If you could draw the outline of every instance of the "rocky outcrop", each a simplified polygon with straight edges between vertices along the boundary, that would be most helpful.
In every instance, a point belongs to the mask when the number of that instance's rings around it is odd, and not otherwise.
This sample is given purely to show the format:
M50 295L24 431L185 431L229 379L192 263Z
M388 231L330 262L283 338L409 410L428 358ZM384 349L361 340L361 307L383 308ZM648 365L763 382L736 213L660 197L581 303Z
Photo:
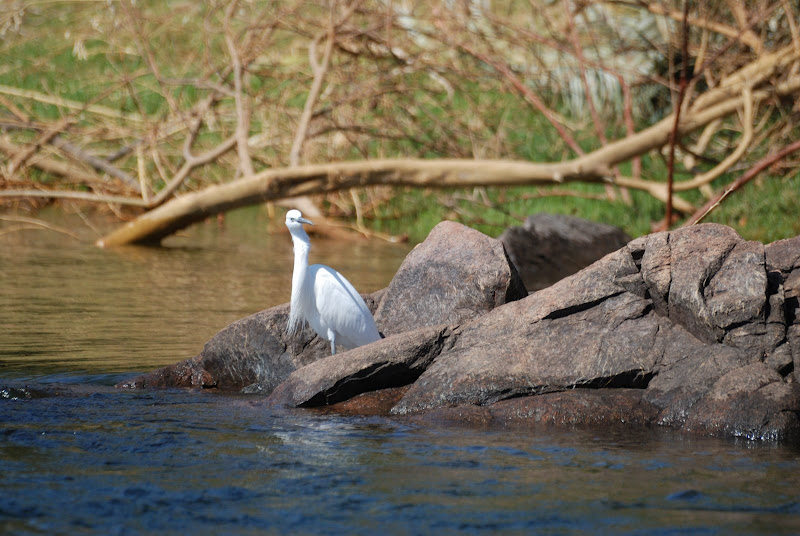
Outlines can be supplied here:
M367 305L374 314L377 326L387 336L442 324L458 324L478 317L507 302L527 296L527 291L499 241L457 223L443 222L435 227L424 242L418 245L405 259L388 288L363 296ZM257 313L234 323L224 329L209 341L199 355L120 384L128 388L189 387L215 388L268 394L295 370L329 355L329 343L318 338L308 326L298 335L290 337L286 333L289 309L287 304ZM411 367L413 372L400 372L405 365L391 365L387 370L410 380L421 373L424 367ZM392 384L400 382L384 371L376 376ZM391 349L395 341L393 336L388 343L380 342L381 348ZM340 355L352 356L353 352Z
M585 423L632 422L645 425L660 425L703 434L735 435L753 438L783 438L800 432L800 389L793 376L798 355L797 300L800 277L800 238L767 245L745 241L727 227L709 224L641 237L578 273L546 289L463 322L412 331L351 352L315 362L294 372L271 396L269 403L304 407L341 402L356 396L391 389L389 413L434 419L527 424L542 422ZM402 370L402 382L395 375L375 373L390 367Z
M389 414L427 421L491 423L519 426L553 424L663 426L692 433L739 436L756 439L800 438L800 324L800 237L767 245L742 240L732 229L711 223L637 238L583 270L529 296L499 242L455 223L442 223L408 257L388 288L366 297L386 340L328 357L326 344L306 333L294 340L285 336L287 305L264 311L229 326L208 343L199 356L129 382L128 386L143 387L169 385L201 386L271 393L264 403L277 406L316 407L351 413Z
M632 239L623 231L616 227L571 216L558 214L538 213L528 217L523 225L508 228L499 238L505 247L509 257L519 272L527 289L531 291L543 289L568 276L573 274L595 262L607 254L620 249Z

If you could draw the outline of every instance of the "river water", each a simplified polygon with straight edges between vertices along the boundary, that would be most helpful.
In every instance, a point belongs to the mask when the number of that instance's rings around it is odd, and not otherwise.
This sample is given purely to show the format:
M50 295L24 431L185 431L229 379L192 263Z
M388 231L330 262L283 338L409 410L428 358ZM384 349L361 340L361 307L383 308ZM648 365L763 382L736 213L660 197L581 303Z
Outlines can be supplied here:
M551 428L527 430L425 426L398 419L325 415L309 410L264 410L252 396L178 390L134 391L113 389L114 384L135 374L197 354L211 336L233 320L288 300L292 249L286 233L268 234L264 217L252 211L230 214L223 227L212 221L167 240L163 248L96 249L82 221L45 213L60 225L79 231L81 241L52 230L19 230L13 222L0 222L0 534L139 534L144 532L210 534L800 534L800 448L792 445L684 437L664 430ZM333 243L313 238L312 261L335 265L363 292L385 287L410 248L376 241Z

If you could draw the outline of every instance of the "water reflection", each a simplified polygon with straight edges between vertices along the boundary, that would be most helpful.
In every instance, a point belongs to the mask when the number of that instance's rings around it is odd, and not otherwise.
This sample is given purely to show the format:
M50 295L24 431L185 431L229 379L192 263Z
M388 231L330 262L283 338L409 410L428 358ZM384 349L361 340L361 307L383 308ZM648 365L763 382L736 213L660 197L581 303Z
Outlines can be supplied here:
M252 213L232 214L223 228L215 222L195 226L165 241L164 248L136 247L102 250L93 246L85 231L82 242L48 231L29 231L0 235L0 332L0 370L6 374L38 368L36 374L67 369L85 372L147 370L197 354L208 339L232 321L289 300L292 262L291 244L287 233L268 234L264 218ZM315 240L311 260L335 266L365 293L385 287L408 251L406 246L359 240L346 244Z

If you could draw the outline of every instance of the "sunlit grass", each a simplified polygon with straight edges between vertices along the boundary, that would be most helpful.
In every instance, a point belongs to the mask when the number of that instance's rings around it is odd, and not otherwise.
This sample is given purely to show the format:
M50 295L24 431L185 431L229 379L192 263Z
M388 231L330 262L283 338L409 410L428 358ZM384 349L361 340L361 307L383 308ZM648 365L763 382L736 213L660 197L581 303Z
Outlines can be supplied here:
M91 24L117 24L130 34L127 19L110 11L98 14L96 7L78 2L29 8L20 35L0 41L0 84L80 102L93 102L155 122L169 114L168 96L187 110L205 94L191 83L163 83L155 78L134 42L114 42L114 34L94 32ZM352 107L351 111L365 114L358 119L375 133L364 145L341 154L345 158L422 156L428 158L451 157L481 158L510 157L534 162L561 161L572 156L554 129L538 114L511 93L499 91L486 80L462 81L454 94L430 92L426 73L411 73L402 81L408 90L395 107ZM608 198L605 185L572 183L557 186L446 190L394 189L392 195L365 215L365 225L378 232L405 236L417 243L442 219L456 220L494 236L537 211L569 214L618 226L633 236L647 234L664 215L664 205L647 194L630 190L630 204L617 189L614 199ZM793 170L783 177L763 176L729 198L704 221L728 224L750 239L770 241L800 234L800 172ZM157 21L147 42L165 78L189 79L205 71L204 54L212 55L214 65L226 54L221 34L208 36L203 27L204 5L191 2L151 2L147 3L149 21ZM275 40L292 53L270 52L277 57L260 58L249 79L257 111L251 119L251 135L271 129L273 118L258 108L277 103L295 111L303 109L305 94L289 74L288 66L307 60L305 47L296 47L289 36ZM220 105L219 126L202 128L196 144L198 152L230 135L232 99L225 97ZM287 164L284 153L293 133L280 131L281 141L252 151L256 169ZM192 175L185 185L190 191L234 178L231 162L220 162ZM76 110L26 99L20 111L41 121L54 121ZM388 121L402 134L402 115L412 106L417 109L416 138L380 138L378 127ZM440 143L449 121L478 116L481 123L474 139L459 138ZM662 157L643 156L643 175L650 180L666 180L667 170ZM181 139L162 140L167 167L181 164ZM584 150L589 151L600 145L591 129L572 133ZM165 184L151 163L145 169L156 190ZM713 183L717 192L744 171L730 172ZM95 152L112 151L119 139L97 140ZM34 181L55 186L53 177L32 170L29 176ZM698 207L706 200L694 190L680 195ZM98 118L81 115L79 126L103 127ZM137 169L133 156L118 163L128 169ZM17 142L30 142L35 136L16 133ZM621 173L631 175L630 162L621 166ZM108 118L110 126L123 121ZM353 218L353 210L339 215ZM676 181L690 177L678 174Z

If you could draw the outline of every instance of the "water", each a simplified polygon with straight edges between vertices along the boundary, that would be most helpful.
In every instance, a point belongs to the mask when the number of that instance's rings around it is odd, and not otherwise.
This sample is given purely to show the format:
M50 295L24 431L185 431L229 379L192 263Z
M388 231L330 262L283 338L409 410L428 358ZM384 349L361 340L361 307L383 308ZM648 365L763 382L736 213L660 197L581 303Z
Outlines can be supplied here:
M113 389L113 384L131 375L196 354L208 338L231 321L287 299L290 249L286 235L266 237L261 219L232 216L225 230L209 223L168 241L168 247L103 251L49 231L0 234L0 534L138 534L142 533L243 534L800 534L800 450L790 445L682 437L662 430L537 428L532 430L424 426L409 420L329 415L307 410L265 410L259 397L178 390L132 391ZM314 260L336 265L365 292L385 286L408 249L381 243L326 244L315 241Z

